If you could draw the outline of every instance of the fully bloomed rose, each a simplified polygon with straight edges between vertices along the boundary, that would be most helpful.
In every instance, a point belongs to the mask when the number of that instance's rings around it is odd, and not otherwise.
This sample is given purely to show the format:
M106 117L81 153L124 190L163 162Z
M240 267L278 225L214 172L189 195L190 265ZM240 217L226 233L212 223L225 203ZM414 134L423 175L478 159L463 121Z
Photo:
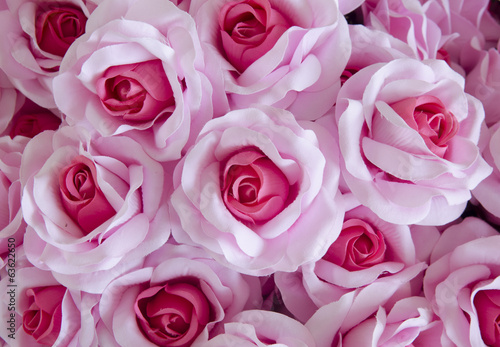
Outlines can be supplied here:
M61 61L69 47L76 39L84 33L87 20L96 5L94 1L66 0L57 1L43 0L21 0L19 1L8 1L8 9L0 11L0 30L3 34L0 38L0 66L8 75L15 87L35 102L45 108L55 108L54 99L52 93L52 80L57 75Z
M24 189L22 203L23 214L28 226L24 240L27 257L36 266L45 270L51 270L59 281L66 286L99 294L113 278L135 266L140 266L145 256L166 242L170 233L167 213L163 195L164 181L162 166L147 156L139 144L129 138L120 136L107 138L91 137L83 129L66 127L54 132L45 132L32 139L23 154L21 182Z
M98 330L99 341L109 335L121 346L163 346L188 347L207 340L221 329L221 324L229 320L244 309L258 308L260 303L259 279L252 277L247 277L222 266L209 257L205 252L198 248L182 245L167 244L148 257L143 268L133 271L118 278L107 287L102 296L99 307L102 323Z
M322 258L317 261L302 265L298 271L291 273L280 272L275 274L275 279L286 307L298 319L304 323L311 318L317 309L353 294L350 310L342 324L341 331L345 332L375 313L380 306L404 296L420 294L421 280L417 277L426 267L424 253L418 243L423 240L431 245L439 233L436 229L412 231L408 226L390 224L380 219L366 207L360 206L346 212L342 229L338 237L330 246Z
M340 84L340 77L350 53L350 45L347 24L339 9L337 1L317 1L303 0L285 3L274 0L201 0L192 2L189 12L195 19L201 40L209 45L216 53L224 75L226 92L232 108L244 108L256 104L271 105L290 110L297 118L310 120L317 119L333 106Z
M54 95L57 105L66 116L68 123L82 125L96 130L103 136L124 134L137 140L148 154L161 161L179 159L189 139L193 139L207 120L217 112L226 111L227 103L223 92L215 92L218 81L209 79L208 75L217 74L217 70L207 63L192 18L169 1L153 0L142 1L136 0L108 0L101 3L88 21L86 34L80 37L70 49L62 62L60 74L54 81Z
M445 230L437 244L431 256L431 264L427 270L424 279L424 292L427 299L431 302L434 312L442 320L444 328L440 340L450 345L465 346L498 346L500 342L500 336L498 323L500 318L500 262L498 250L500 246L500 234L485 222L474 217L470 217L458 224L452 226Z
M4 277L0 283L0 287L4 293L15 292L15 305L9 305L11 296L4 294L0 312L4 328L0 333L0 337L7 341L11 347L37 346L97 346L97 339L95 331L95 327L99 318L97 310L99 295L82 292L66 288L55 279L50 272L41 270L34 267L21 265L26 261L21 248L16 248L18 258L16 264L15 286L8 280L12 277ZM9 321L14 322L12 330L6 329L11 327ZM15 338L8 336L12 333Z
M180 225L174 225L173 235L178 242L200 245L219 261L244 273L262 275L271 273L277 270L293 271L302 263L320 258L339 233L343 210L338 194L338 154L335 143L323 127L311 122L297 123L292 114L283 110L266 107L261 109L256 108L233 111L206 124L196 143L177 167L174 176L174 188L171 203L180 219Z
M441 225L452 221L460 215L471 196L470 190L491 173L491 169L481 156L478 146L480 130L483 125L484 113L479 101L464 92L464 80L444 62L439 60L418 61L413 59L397 59L384 64L375 64L361 70L352 76L344 85L337 100L336 116L338 127L338 134L343 161L343 176L349 188L359 201L371 209L381 218L392 223L405 224Z

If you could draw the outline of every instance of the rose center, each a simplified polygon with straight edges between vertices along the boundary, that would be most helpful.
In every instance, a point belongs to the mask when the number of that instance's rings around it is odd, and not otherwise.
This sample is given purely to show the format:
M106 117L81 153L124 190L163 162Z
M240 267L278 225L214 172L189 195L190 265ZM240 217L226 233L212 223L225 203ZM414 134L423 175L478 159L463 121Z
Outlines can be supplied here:
M165 328L165 333L171 337L176 338L186 333L189 328L189 324L182 319L182 317L176 314L170 314L163 317L162 316L163 324Z
M254 179L250 179L246 181L254 181L252 182L246 182L241 184L238 188L238 193L239 201L242 203L251 203L255 201L257 197L257 193L258 189L257 184L259 183Z
M290 186L287 179L281 170L267 157L257 149L249 148L232 156L223 167L223 178L221 184L221 191L223 200L227 208L234 216L243 221L253 223L263 223L274 217L287 205Z
M63 57L70 45L79 37L84 34L87 18L80 8L69 4L62 5L53 5L46 9L41 7L37 14L35 25L35 34L38 45L43 50L49 53Z

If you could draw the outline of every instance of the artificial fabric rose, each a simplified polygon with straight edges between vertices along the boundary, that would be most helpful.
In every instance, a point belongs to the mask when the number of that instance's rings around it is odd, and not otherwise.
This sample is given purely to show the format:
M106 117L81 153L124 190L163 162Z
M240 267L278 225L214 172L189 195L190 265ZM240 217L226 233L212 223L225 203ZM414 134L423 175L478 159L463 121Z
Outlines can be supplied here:
M174 174L174 190L171 203L180 220L180 225L174 225L173 234L177 242L200 245L209 251L218 261L243 273L255 275L266 275L278 270L293 271L303 263L319 259L337 237L340 230L343 210L338 191L338 153L332 137L320 125L310 122L297 123L292 114L284 110L265 107L233 111L207 123L194 145L183 160L179 163Z
M396 1L386 0L375 2L367 1L364 5L365 22L368 27L375 30L386 32L392 36L408 44L420 59L433 59L438 57L438 52L449 37L442 37L441 31L438 25L433 21L428 19L425 13L426 7L417 0L411 0L407 1L399 0Z
M21 207L21 197L22 189L20 179L20 170L22 154L28 141L28 138L18 138L14 140L7 136L0 137L0 254L3 259L13 245L20 245L23 241L23 237L26 226L23 217Z
M72 43L84 33L87 20L96 5L93 1L69 0L21 0L19 1L8 1L8 9L0 11L0 30L3 34L0 39L0 66L8 75L13 84L24 94L41 106L47 108L56 108L52 92L52 80L57 75L62 58Z
M350 347L355 346L367 346L371 347L386 346L441 346L440 335L442 326L439 321L434 321L434 316L430 304L424 297L404 297L389 307L381 306L374 315L355 326L347 332L341 333L339 329L349 310L350 298L346 297L338 302L334 302L319 309L315 314L306 324L313 334L318 346ZM326 325L330 329L324 329Z
M245 71L250 65L270 50L281 36L290 26L286 19L277 9L273 8L268 0L238 0L225 3L219 15L220 36L221 36L223 50L229 62L241 73Z
M288 180L280 169L265 155L255 148L249 148L237 153L231 157L227 161L224 166L223 173L224 180L221 189L224 203L228 210L236 217L243 221L258 224L263 223L273 218L285 208L289 198L290 188Z
M193 347L199 346L210 347L243 346L264 346L281 345L291 347L297 347L302 346L315 347L316 345L313 337L306 327L294 319L282 314L276 312L259 310L244 311L235 316L230 322L224 324L224 332L207 341L199 344L194 344Z
M75 156L69 165L62 169L59 178L59 185L61 196L61 202L65 210L75 223L79 225L84 233L88 234L115 215L116 211L107 200L104 194L100 188L97 179L97 173L95 165L92 161L83 155Z
M443 47L448 53L452 62L461 66L456 70L464 70L467 74L475 67L481 57L482 50L495 46L500 36L500 26L488 10L491 1L485 0L472 1L452 0L428 0L424 5L426 17L438 25L443 35L450 38ZM453 65L455 69L457 65Z
M475 67L467 74L465 88L466 92L479 99L482 103L485 110L485 121L488 126L492 126L500 121L500 113L497 107L497 101L500 96L500 56L498 50L492 47L490 50L481 52L481 58Z
M170 233L165 201L169 193L164 190L164 172L162 166L147 156L139 144L129 138L120 136L106 138L90 136L84 129L64 127L56 132L50 131L41 133L29 142L22 159L21 180L24 190L22 202L23 214L28 226L24 240L27 257L36 266L44 270L51 270L59 281L66 286L99 294L113 278L135 266L140 266L145 256L162 245L168 238Z
M35 34L37 46L43 51L58 56L63 57L71 44L79 37L84 34L87 17L81 8L70 3L46 2L37 8L35 23Z
M287 309L301 321L306 322L318 308L341 299L344 295L354 292L355 296L347 319L343 324L343 331L346 331L377 311L378 307L397 297L411 293L415 295L420 294L421 280L417 276L426 268L424 251L420 249L421 240L430 243L436 240L439 232L435 229L411 231L408 226L391 224L380 219L366 207L360 206L346 212L342 229L339 236L330 246L322 258L316 262L302 265L298 271L291 273L280 272L275 274L275 279ZM371 297L367 303L363 298Z
M420 61L413 59L396 59L384 64L374 64L359 71L346 81L337 99L336 114L340 147L343 159L343 177L351 191L362 204L367 206L381 218L391 223L404 224L441 225L452 221L460 215L471 196L470 192L477 184L491 173L491 169L481 156L478 146L480 130L483 125L484 113L479 101L464 92L464 79L441 60Z
M13 116L5 131L11 138L18 136L22 136L32 138L41 132L47 130L57 130L62 122L61 118L57 116L50 110L40 107L29 99L25 99L24 102L20 108Z
M484 159L494 168L492 174L483 180L472 192L474 197L488 213L492 215L494 220L500 217L500 201L498 195L491 192L496 192L500 187L500 123L497 123L487 130L491 136L487 145L483 152Z
M442 320L444 328L441 341L460 346L496 346L500 344L500 336L498 328L498 322L500 315L500 260L498 256L498 247L500 247L500 234L485 222L470 216L460 223L449 227L444 231L431 256L431 264L425 273L424 282L424 289L425 297L429 300L436 315Z
M249 107L254 104L271 105L289 110L299 119L313 120L319 118L333 106L340 84L340 76L345 67L350 51L350 43L347 24L338 7L337 1L322 0L318 1L303 0L285 3L274 0L201 0L192 3L189 11L196 21L201 41L207 43L216 53L224 75L225 87L232 109Z
M23 328L26 334L31 335L38 343L44 345L53 345L56 341L60 333L62 316L62 300L67 290L64 286L58 285L45 287L31 288L25 292L30 304L27 310L23 312Z
M4 277L0 283L0 288L8 295L3 295L3 300L0 310L0 314L5 327L0 333L0 337L8 342L8 346L14 347L35 346L97 346L95 327L99 317L97 313L98 295L72 290L63 286L48 272L29 266L22 265L24 256L21 248L16 248L18 258L16 262L15 287L12 287L11 277ZM12 302L10 293L15 293L15 305L8 305Z
M205 54L200 44L193 19L169 1L155 0L108 0L101 3L88 21L86 34L80 37L70 49L63 60L59 76L54 79L54 95L57 105L66 116L66 120L72 125L77 124L97 130L103 137L124 134L140 143L146 152L157 160L164 161L179 159L189 139L194 139L201 128L215 114L226 111L227 101L222 90L216 93L218 82L207 77L210 73L217 74L217 69L205 62Z
M259 308L260 302L259 279L245 276L221 266L200 249L183 245L167 244L149 256L142 268L124 275L111 282L102 295L99 308L103 323L98 330L99 341L102 337L111 336L121 346L167 346L186 347L194 345L201 341L206 341L219 330L219 326L244 309Z

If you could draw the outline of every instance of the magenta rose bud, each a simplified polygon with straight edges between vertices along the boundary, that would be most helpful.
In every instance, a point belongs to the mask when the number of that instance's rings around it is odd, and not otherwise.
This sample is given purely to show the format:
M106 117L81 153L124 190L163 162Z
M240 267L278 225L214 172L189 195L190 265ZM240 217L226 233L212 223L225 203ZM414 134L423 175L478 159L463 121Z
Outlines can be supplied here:
M189 346L198 336L205 327L209 321L210 311L210 306L208 301L202 291L195 286L187 283L168 283L163 286L157 286L149 288L139 294L134 307L138 322L143 332L148 339L158 345L163 346L174 346L178 347Z
M82 229L87 234L116 214L116 212L106 199L99 187L96 179L97 175L95 166L92 161L85 157L80 155L73 159L73 163L63 169L59 179L61 198L62 203L67 213Z
M219 15L219 24L221 32L222 46L229 62L241 72L271 49L279 38L290 26L290 25L280 12L273 8L268 0L238 0L228 2L223 6Z
M85 32L85 27L87 18L81 9L70 4L53 4L40 6L35 23L35 30L36 40L39 47L46 52L63 57L70 45L80 36Z
M443 158L448 147L448 143L457 133L459 128L459 124L455 116L445 108L443 104L438 98L431 96L421 96L416 98L408 98L390 105L403 119L411 128L417 131L423 139L428 148L435 154Z
M500 290L484 290L477 293L474 298L474 304L478 313L479 326L483 340L487 345L494 346L498 346L500 343Z
M263 223L274 217L283 210L286 204L289 193L289 183L285 176L277 166L266 156L256 149L250 148L236 154L229 159L225 165L223 173L224 177L221 186L224 202L229 211L237 218L250 223Z
M338 265L350 271L354 271L368 268L375 265L383 262L385 258L386 245L382 234L378 229L374 229L371 225L360 219L350 219L344 222L342 231L339 237L330 247L323 259Z
M23 314L23 328L26 333L32 336L37 342L43 345L53 345L56 341L60 332L62 315L62 301L67 289L62 286L51 286L47 287L28 289L26 293L31 303L28 309Z
M13 138L18 135L27 137L32 138L43 131L48 130L57 130L61 123L61 119L57 117L53 114L49 112L45 113L25 114L18 117L13 120L13 124L9 136Z
M98 79L96 86L97 92L106 111L113 116L118 116L127 121L148 121L152 120L168 107L175 107L175 102L173 92L160 60L153 60L140 63L109 67L102 77Z

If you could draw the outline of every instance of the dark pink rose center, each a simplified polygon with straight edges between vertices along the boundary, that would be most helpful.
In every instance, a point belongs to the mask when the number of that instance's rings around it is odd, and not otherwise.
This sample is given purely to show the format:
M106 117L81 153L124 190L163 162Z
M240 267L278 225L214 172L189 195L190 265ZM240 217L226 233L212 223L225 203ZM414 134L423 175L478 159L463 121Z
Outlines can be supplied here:
M234 155L229 159L223 167L223 178L221 186L223 201L230 212L237 218L243 221L254 223L263 223L271 219L281 212L286 205L289 196L290 186L283 172L267 157L255 148L249 148Z
M344 222L342 231L338 238L329 248L323 259L330 262L341 266L350 271L355 271L371 267L384 261L386 252L386 246L383 235L380 231L373 228L370 224L358 219L350 219Z
M429 149L437 156L444 157L448 147L448 143L455 135L458 131L459 127L459 123L453 114L446 109L440 100L432 96L421 96L417 98L408 98L390 105L404 120L410 127L418 131Z
M27 137L32 138L38 134L46 130L57 130L61 123L61 119L55 116L54 114L47 112L48 113L26 114L16 117L12 120L13 124L9 136L13 138L18 135Z
M172 89L164 70L162 62L158 60L145 61L147 62L110 67L98 81L96 86L97 92L105 109L110 115L121 117L126 121L141 122L152 120L168 109L172 112L175 102Z
M208 323L210 318L210 304L204 293L197 286L187 283L167 283L167 285L151 287L140 293L136 300L134 307L138 323L145 336L154 343L161 346L190 346L193 340L198 336Z
M219 23L221 35L222 47L228 60L238 71L243 72L246 68L272 48L279 38L290 26L281 13L272 7L268 0L234 0L226 3L221 9L219 16Z
M98 185L96 178L97 173L94 163L84 156L77 156L70 165L63 169L59 177L60 191L62 204L68 214L81 228L85 234L87 234L112 217L117 213L107 200Z
M24 331L35 339L37 343L50 346L54 344L58 337L61 329L62 310L61 306L64 295L66 292L66 288L62 286L52 286L48 287L35 288L26 290L30 305L28 309L23 314L23 327Z
M474 298L474 304L477 311L481 335L485 344L489 346L500 346L500 290L485 290L477 292Z
M35 34L38 46L46 52L59 56L64 56L70 45L79 37L84 34L87 18L81 9L71 4L61 3L56 4L52 3L48 4L46 3L40 5L36 18L35 25Z
M341 85L342 85L351 77L357 72L360 70L357 68L346 68L343 72L341 76Z

